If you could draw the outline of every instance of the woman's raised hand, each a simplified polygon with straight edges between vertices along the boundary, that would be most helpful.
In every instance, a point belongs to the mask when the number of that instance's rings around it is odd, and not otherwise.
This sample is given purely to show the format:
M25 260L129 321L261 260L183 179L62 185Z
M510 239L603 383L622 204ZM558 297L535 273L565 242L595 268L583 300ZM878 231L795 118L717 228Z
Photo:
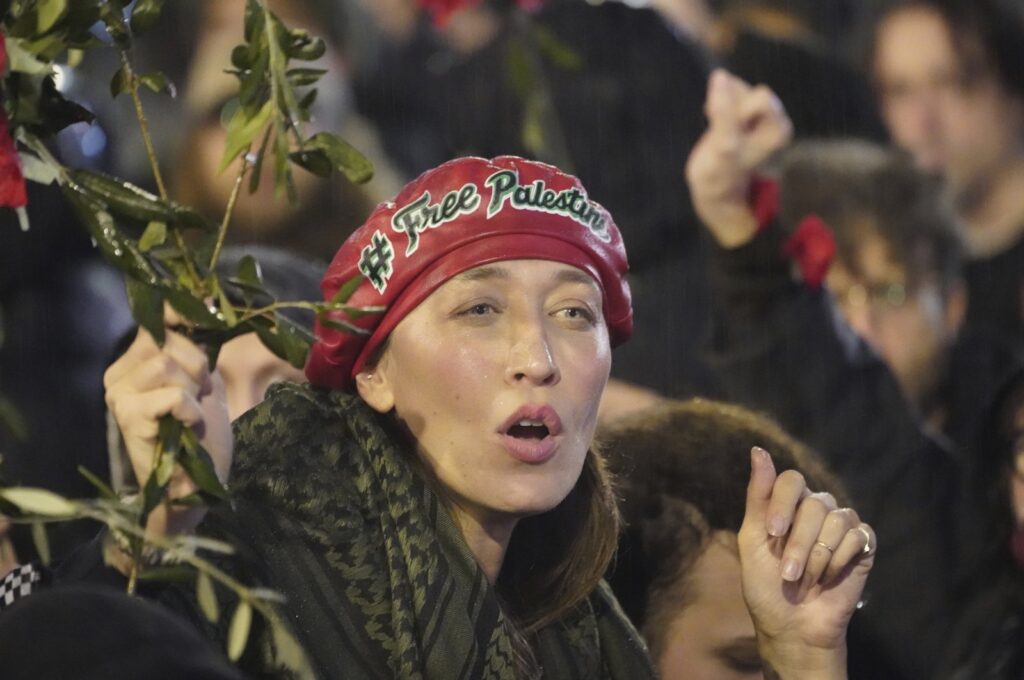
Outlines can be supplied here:
M749 190L753 173L788 144L792 136L792 124L777 96L764 85L752 86L723 70L717 69L710 76L705 106L708 128L691 151L686 168L686 175L696 213L721 246L728 248L738 247L749 241L756 232L758 225L749 205Z
M165 311L166 339L162 349L147 331L141 328L128 350L108 368L104 376L105 400L119 427L138 483L143 486L152 471L160 417L169 414L194 430L213 460L215 471L222 482L227 481L232 459L232 438L223 384L217 372L210 372L206 353L184 335L171 329L181 323L181 319L169 308ZM167 492L167 500L150 514L146 531L163 534L188 532L194 529L203 516L202 508L183 508L172 506L168 501L190 495L197 489L184 470L178 468L173 473Z
M835 499L828 493L811 493L799 472L787 471L778 476L769 454L758 447L751 451L752 469L744 520L738 536L744 597L757 630L759 650L766 667L782 678L846 678L846 631L850 618L855 611L874 560L875 534L869 525L861 522L854 509L837 507Z

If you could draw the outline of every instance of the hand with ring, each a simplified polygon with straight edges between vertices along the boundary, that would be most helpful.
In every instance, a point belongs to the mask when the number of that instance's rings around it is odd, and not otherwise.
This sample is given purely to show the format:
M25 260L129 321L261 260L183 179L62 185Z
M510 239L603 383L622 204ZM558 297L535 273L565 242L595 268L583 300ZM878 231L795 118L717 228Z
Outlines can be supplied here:
M831 494L811 492L800 474L790 470L777 475L769 453L756 447L751 451L752 469L745 516L739 535L743 593L757 631L759 651L768 669L781 678L846 678L846 630L851 616L857 608L869 572L874 561L876 541L872 528L861 521L853 508L839 508Z

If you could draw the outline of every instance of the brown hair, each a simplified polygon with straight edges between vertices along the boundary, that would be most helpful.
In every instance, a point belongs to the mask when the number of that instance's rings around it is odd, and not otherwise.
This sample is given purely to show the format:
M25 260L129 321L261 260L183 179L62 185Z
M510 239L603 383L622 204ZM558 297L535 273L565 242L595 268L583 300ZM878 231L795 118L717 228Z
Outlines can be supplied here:
M621 554L611 580L614 591L629 616L642 630L655 660L661 653L668 624L690 600L688 573L717 533L737 533L743 520L752 446L761 446L771 453L777 470L798 469L813 489L831 492L842 506L847 503L845 492L810 449L790 436L769 418L735 405L700 398L682 402L670 402L618 421L602 435L612 468L622 481L623 511L627 526Z
M520 520L513 533L499 579L499 591L509 604L512 616L527 634L556 621L587 598L603 577L616 550L621 521L610 473L602 456L592 447L587 453L582 472L575 486L560 504L548 512Z
M861 275L857 257L867 235L876 234L883 240L893 261L905 269L911 285L933 279L946 294L960 281L963 252L961 225L939 179L918 170L907 154L861 140L807 141L794 145L783 157L780 180L780 219L785 227L792 230L808 214L816 214L829 225L835 236L839 261L856 275Z
M593 445L588 449L580 476L566 497L552 510L519 520L513 532L496 586L507 614L512 618L517 631L530 634L561 618L589 596L604 576L617 548L621 520L612 475L602 455ZM450 508L452 503L450 494L420 457L412 452L415 448L412 435L396 416L390 421L395 434L407 438L412 445L403 448L413 469L428 482L446 506Z

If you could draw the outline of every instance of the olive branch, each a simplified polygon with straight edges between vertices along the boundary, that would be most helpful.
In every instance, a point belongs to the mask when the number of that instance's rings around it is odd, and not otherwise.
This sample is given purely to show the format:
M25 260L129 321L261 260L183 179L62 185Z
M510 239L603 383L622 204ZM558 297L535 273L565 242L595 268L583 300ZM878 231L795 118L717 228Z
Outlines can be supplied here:
M26 179L58 186L106 260L122 272L133 318L161 345L165 340L164 307L169 304L187 323L185 331L206 348L212 367L224 342L253 331L270 351L297 367L303 367L313 337L278 312L292 306L311 310L328 326L363 332L345 320L381 311L346 304L360 281L352 280L328 302L276 301L266 290L256 260L245 256L232 276L217 274L217 264L242 187L257 191L264 164L271 166L276 197L296 202L293 164L324 178L338 172L352 182L367 182L374 172L369 161L346 141L327 131L308 136L305 130L323 70L307 65L325 54L325 43L302 29L289 28L267 7L267 0L247 0L243 37L225 68L239 80L239 93L228 105L226 144L220 170L239 164L233 190L218 225L169 196L139 91L174 96L174 87L163 73L137 73L132 58L135 41L156 25L165 0L13 0L2 23L9 68L3 79L5 107ZM246 645L253 611L259 612L270 624L278 661L304 677L310 673L303 652L271 607L280 597L266 590L248 588L197 554L197 550L229 551L229 546L193 536L147 536L144 530L149 512L165 501L173 470L180 465L196 484L197 493L175 504L214 503L228 495L194 432L166 415L160 422L151 475L135 500L120 499L100 480L83 470L101 496L93 501L70 501L45 490L0 486L0 511L19 522L29 522L41 557L48 558L45 523L85 517L100 521L126 542L133 558L128 590L132 592L138 580L167 574L144 564L143 553L158 548L194 571L197 599L207 619L219 619L214 583L234 593L238 599L228 634L228 656L237 660ZM56 89L53 67L61 61L71 67L95 49L116 49L120 65L109 83L112 97L127 95L131 99L157 193L104 173L65 166L50 151L45 141L68 125L93 120L89 112Z

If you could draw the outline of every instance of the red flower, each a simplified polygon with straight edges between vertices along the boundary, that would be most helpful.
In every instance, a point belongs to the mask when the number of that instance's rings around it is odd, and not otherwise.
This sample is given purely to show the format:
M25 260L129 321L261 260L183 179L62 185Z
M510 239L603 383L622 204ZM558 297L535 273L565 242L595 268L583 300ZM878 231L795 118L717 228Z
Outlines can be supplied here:
M418 5L432 14L435 26L441 26L445 24L452 14L464 8L479 4L481 0L416 0ZM544 0L516 0L518 6L529 12L539 8Z
M8 121L4 112L0 108L0 206L12 208L23 208L27 203L26 184L21 168L20 159L13 140L10 135ZM0 74L5 70L7 57L4 36L0 32Z
M825 278L836 251L836 245L831 230L819 216L812 214L804 218L783 245L783 254L797 262L804 284L814 289L820 287Z

